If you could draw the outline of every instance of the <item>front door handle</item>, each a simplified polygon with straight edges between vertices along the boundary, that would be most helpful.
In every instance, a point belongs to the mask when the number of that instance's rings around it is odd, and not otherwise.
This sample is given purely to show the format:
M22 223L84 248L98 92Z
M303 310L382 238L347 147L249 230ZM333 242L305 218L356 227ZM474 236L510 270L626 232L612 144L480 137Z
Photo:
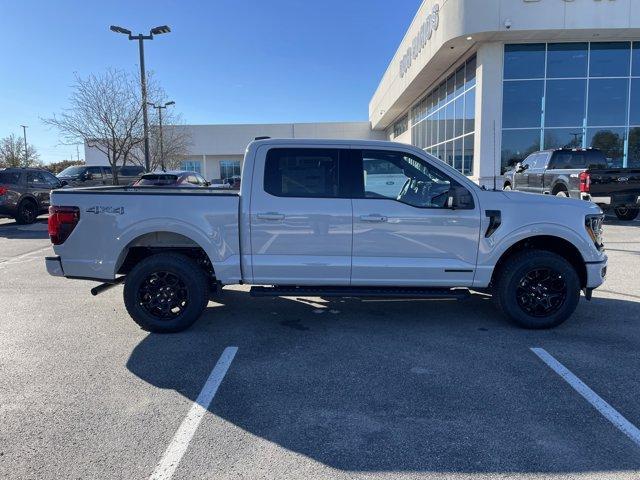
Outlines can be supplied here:
M285 216L286 215L275 212L270 212L266 213L261 213L257 214L257 218L261 220L274 221L280 221L284 220Z
M385 222L389 219L388 218L384 216L375 214L370 214L372 215L364 215L360 217L360 220L364 222Z

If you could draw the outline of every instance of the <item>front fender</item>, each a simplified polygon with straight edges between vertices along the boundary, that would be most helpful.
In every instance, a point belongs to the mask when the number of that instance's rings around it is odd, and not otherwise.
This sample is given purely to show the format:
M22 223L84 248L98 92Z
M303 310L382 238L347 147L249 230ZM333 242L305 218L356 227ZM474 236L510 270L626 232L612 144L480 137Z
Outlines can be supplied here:
M555 237L567 241L576 247L585 262L601 261L603 254L598 251L586 234L582 235L571 228L561 224L540 222L529 224L508 232L500 232L499 228L491 238L482 238L480 242L476 275L474 279L474 287L485 287L489 285L495 266L507 250L520 241L539 236Z

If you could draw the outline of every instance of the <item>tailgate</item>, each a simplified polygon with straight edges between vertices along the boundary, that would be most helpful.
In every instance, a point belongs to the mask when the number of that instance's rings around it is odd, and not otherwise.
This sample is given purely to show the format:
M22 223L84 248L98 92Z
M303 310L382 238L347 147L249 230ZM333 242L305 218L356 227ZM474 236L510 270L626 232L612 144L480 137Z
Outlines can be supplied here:
M636 196L640 195L640 168L619 168L621 169L589 170L591 177L590 194L594 197L634 195Z

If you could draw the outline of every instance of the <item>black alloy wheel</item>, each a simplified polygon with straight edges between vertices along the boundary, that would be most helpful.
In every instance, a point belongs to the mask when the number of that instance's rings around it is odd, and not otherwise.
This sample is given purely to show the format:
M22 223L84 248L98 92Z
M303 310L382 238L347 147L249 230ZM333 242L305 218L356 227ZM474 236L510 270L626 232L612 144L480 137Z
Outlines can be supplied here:
M529 315L536 317L547 317L558 311L564 303L567 297L567 284L561 273L550 268L534 268L526 273L522 278L518 285L516 292L516 297L519 307Z
M149 314L160 319L170 320L179 317L187 308L189 301L189 297L187 288L184 282L178 276L173 273L165 271L152 272L141 284L138 291L138 302Z

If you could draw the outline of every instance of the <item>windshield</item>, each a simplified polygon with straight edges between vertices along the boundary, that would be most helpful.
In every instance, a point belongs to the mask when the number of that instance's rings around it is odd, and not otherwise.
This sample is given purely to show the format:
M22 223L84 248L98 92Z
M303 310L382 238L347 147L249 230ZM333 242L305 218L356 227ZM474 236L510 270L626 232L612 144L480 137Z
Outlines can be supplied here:
M78 176L84 172L86 168L86 167L77 166L73 166L65 169L57 175L59 176L57 177L73 177Z
M137 185L146 186L144 185L158 186L167 185L171 185L176 182L178 177L175 175L163 175L153 174L151 175L144 175L137 183Z

